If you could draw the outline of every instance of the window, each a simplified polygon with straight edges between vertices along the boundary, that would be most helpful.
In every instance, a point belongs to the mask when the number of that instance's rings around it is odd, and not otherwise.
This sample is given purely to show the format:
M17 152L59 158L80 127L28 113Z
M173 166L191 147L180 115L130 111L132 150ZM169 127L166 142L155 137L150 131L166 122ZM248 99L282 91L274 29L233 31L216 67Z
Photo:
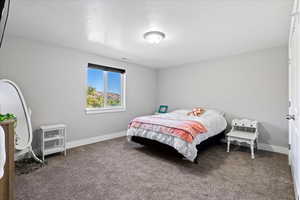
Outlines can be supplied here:
M87 87L86 108L87 114L92 113L110 112L117 111L125 111L125 70L116 68L97 65L89 63L88 65L87 78Z

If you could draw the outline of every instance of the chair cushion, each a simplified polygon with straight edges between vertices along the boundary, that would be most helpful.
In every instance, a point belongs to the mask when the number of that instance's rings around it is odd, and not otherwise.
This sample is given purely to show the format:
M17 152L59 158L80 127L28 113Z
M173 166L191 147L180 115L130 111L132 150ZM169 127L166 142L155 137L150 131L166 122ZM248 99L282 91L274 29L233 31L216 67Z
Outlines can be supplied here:
M243 139L251 140L255 140L257 136L255 135L257 134L249 132L241 131L232 131L228 133L227 136L229 137L233 137Z

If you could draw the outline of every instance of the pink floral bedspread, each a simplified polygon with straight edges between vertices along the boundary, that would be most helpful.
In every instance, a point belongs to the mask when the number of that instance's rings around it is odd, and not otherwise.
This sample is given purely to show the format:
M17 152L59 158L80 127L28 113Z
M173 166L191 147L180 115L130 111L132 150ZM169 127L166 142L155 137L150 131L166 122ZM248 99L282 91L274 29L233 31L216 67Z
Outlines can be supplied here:
M129 128L139 128L156 132L158 132L175 136L180 138L190 143L193 142L194 138L199 134L207 132L207 130L205 126L201 123L197 121L187 120L168 119L157 116L146 116L142 117L139 117L132 120L129 125Z

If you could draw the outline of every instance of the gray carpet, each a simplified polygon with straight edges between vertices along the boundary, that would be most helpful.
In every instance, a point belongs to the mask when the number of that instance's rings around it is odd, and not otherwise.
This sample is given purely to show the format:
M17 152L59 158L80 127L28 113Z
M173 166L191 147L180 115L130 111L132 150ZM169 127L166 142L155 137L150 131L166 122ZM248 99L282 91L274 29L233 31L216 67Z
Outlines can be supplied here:
M213 145L199 152L199 165L189 162L172 153L132 144L128 144L125 138L116 139L73 149L68 154L66 158L61 155L52 156L47 159L49 164L28 174L23 174L16 177L16 200L23 200L203 200L280 200L293 199L293 186L287 160L287 156L263 151L257 151L255 160L251 160L248 149L234 147L231 153L225 153L225 145Z

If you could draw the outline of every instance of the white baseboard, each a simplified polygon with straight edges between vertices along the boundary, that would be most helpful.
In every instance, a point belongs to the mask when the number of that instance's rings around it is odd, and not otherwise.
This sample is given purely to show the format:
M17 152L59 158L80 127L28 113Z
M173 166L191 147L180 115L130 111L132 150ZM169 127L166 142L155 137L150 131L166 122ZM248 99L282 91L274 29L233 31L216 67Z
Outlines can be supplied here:
M283 154L288 155L288 153L289 151L287 147L278 146L262 143L258 143L258 149L272 152L279 153ZM247 146L246 144L242 143L241 146ZM222 142L227 143L224 138L222 141ZM233 141L232 144L235 144Z
M258 144L258 148L266 151L274 152L288 155L288 154L289 151L287 147L277 146L268 144L260 143Z
M84 139L69 142L68 141L66 145L67 149L75 148L76 147L91 144L107 140L109 140L120 137L126 136L126 131L122 131L120 132L119 132L108 134L98 136Z
M99 142L116 138L126 136L126 131L121 131L119 132L108 134L98 136L85 139L78 140L69 142L67 142L67 149L74 148L80 146L91 144ZM288 148L286 147L271 145L269 144L259 143L258 146L259 149L267 151L279 153L288 155ZM226 142L225 139L223 142L227 143Z

